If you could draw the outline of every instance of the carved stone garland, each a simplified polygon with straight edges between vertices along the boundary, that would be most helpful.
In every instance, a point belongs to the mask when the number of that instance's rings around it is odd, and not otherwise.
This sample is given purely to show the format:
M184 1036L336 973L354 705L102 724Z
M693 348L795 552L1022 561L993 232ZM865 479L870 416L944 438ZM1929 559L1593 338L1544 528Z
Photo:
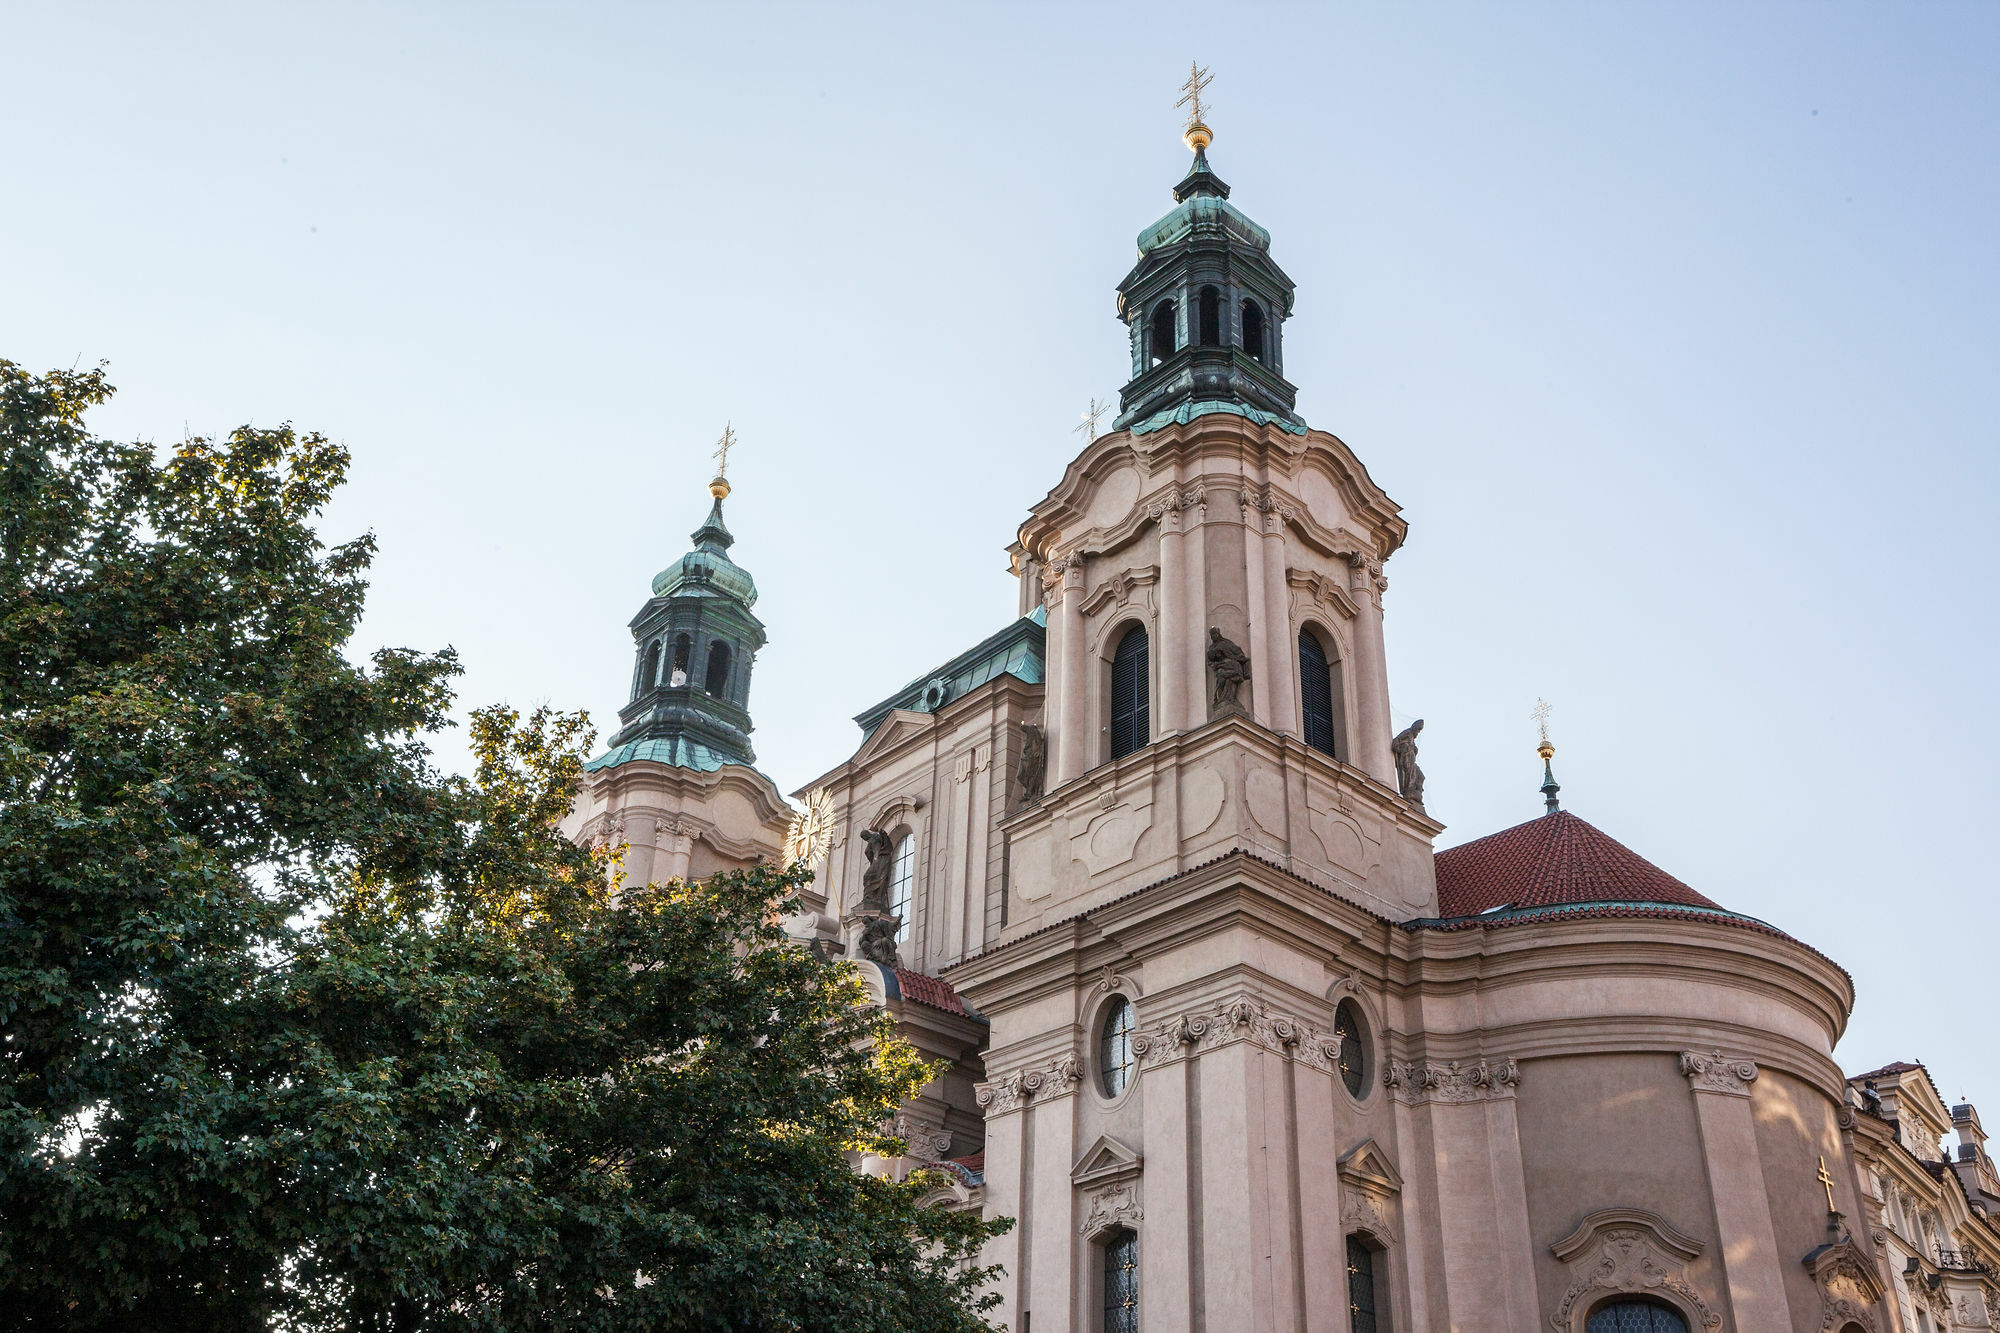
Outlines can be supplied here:
M1003 1114L1020 1109L1037 1096L1050 1099L1073 1092L1083 1078L1082 1064L1074 1054L1065 1054L1040 1067L1016 1070L998 1079L975 1085L975 1102L990 1115Z
M1087 1215L1079 1225L1079 1234L1090 1238L1117 1227L1135 1227L1144 1217L1137 1200L1136 1183L1125 1181L1104 1186L1091 1195Z

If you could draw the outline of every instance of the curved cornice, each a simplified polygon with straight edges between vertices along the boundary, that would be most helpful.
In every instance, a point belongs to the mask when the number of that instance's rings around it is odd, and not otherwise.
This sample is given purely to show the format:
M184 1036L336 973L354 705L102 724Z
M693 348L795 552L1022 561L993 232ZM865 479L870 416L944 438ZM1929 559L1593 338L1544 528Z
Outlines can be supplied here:
M1010 551L1044 562L1076 553L1097 554L1124 546L1146 523L1157 521L1162 507L1179 508L1175 498L1194 491L1212 505L1241 492L1259 509L1277 509L1308 543L1328 555L1364 554L1380 561L1400 547L1408 532L1399 507L1373 480L1351 449L1335 435L1315 429L1300 437L1229 414L1213 414L1137 437L1121 431L1098 438L1070 463L1060 483L1032 508ZM1091 494L1107 474L1121 466L1134 466L1142 476L1142 494L1127 515L1110 524L1084 528ZM1295 494L1299 474L1315 463L1329 476L1358 533L1322 523ZM1245 472L1246 461L1273 481L1266 483ZM1210 462L1228 463L1226 471L1208 472Z

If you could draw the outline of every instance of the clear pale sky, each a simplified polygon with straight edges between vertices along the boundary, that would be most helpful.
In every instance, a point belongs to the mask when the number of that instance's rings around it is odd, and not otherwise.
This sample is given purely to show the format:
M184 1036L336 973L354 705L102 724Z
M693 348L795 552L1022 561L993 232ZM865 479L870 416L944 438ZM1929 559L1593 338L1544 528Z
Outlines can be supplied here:
M1391 681L1397 725L1423 716L1427 795L1451 845L1539 814L1531 705L1547 696L1565 805L1722 903L1790 930L1852 971L1860 1002L1838 1056L1851 1071L1908 1057L2000 1119L1995 1043L1995 530L2000 200L2000 9L1990 5L753 6L1 5L8 181L0 195L0 355L39 369L107 361L120 394L94 421L101 433L158 440L289 420L346 442L354 472L324 530L380 539L371 609L356 646L458 647L466 702L556 703L611 722L632 670L628 621L705 512L710 445L729 419L741 434L728 516L771 634L752 686L760 765L789 792L846 758L860 739L850 717L1012 619L1003 547L1073 454L1084 401L1114 396L1128 363L1112 292L1187 164L1173 103L1192 56L1213 68L1214 163L1300 288L1286 356L1306 420L1347 440L1412 524L1387 572Z

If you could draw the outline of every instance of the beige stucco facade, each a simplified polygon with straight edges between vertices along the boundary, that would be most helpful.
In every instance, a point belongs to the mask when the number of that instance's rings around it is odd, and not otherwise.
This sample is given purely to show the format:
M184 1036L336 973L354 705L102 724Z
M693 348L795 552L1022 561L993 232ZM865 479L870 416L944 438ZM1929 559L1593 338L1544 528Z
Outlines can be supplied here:
M944 1071L899 1117L909 1156L857 1164L890 1175L936 1166L937 1202L1017 1219L993 1244L1000 1322L1019 1333L1105 1330L1108 1247L1136 1244L1136 1301L1119 1315L1151 1333L1597 1332L1611 1308L1639 1303L1686 1331L1919 1333L1991 1328L2000 1311L2000 1190L1972 1107L1945 1108L1916 1065L1849 1082L1832 1057L1856 998L1842 968L1784 931L1726 910L1565 813L1446 851L1392 749L1385 568L1407 535L1400 512L1342 440L1276 412L1230 405L1156 414L1088 442L1008 545L1021 619L863 714L857 752L795 794L831 814L831 836L794 934L858 962L872 996ZM592 774L573 832L631 839L628 870L645 878L698 874L776 854L786 810L753 769L694 775L633 764ZM1144 341L1193 337L1171 304L1125 307L1134 328L1135 387L1167 394L1175 368ZM893 852L894 957L867 958L864 830ZM1203 354L1278 384L1246 321ZM1209 654L1214 630L1249 659L1237 707L1227 707ZM1254 225L1223 209L1231 246L1254 246ZM1204 158L1181 191L1214 202ZM1201 325L1233 306L1203 287ZM1037 727L1046 739L1046 765L1023 764ZM1119 655L1136 627L1146 650Z

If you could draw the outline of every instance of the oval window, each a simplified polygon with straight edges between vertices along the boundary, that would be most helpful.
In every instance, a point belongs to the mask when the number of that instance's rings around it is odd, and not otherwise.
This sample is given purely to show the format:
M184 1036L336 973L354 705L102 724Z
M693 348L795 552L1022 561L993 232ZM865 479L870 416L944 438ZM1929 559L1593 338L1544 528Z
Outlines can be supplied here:
M1341 1078L1351 1095L1358 1099L1364 1096L1367 1085L1366 1069L1367 1055L1359 1006L1351 998L1340 1002L1336 1009L1334 1030L1337 1068Z
M1132 1040L1135 1029L1135 1018L1132 1004L1122 996L1115 996L1106 1011L1101 1030L1099 1056L1101 1085L1107 1097L1118 1097L1129 1084L1133 1066Z

